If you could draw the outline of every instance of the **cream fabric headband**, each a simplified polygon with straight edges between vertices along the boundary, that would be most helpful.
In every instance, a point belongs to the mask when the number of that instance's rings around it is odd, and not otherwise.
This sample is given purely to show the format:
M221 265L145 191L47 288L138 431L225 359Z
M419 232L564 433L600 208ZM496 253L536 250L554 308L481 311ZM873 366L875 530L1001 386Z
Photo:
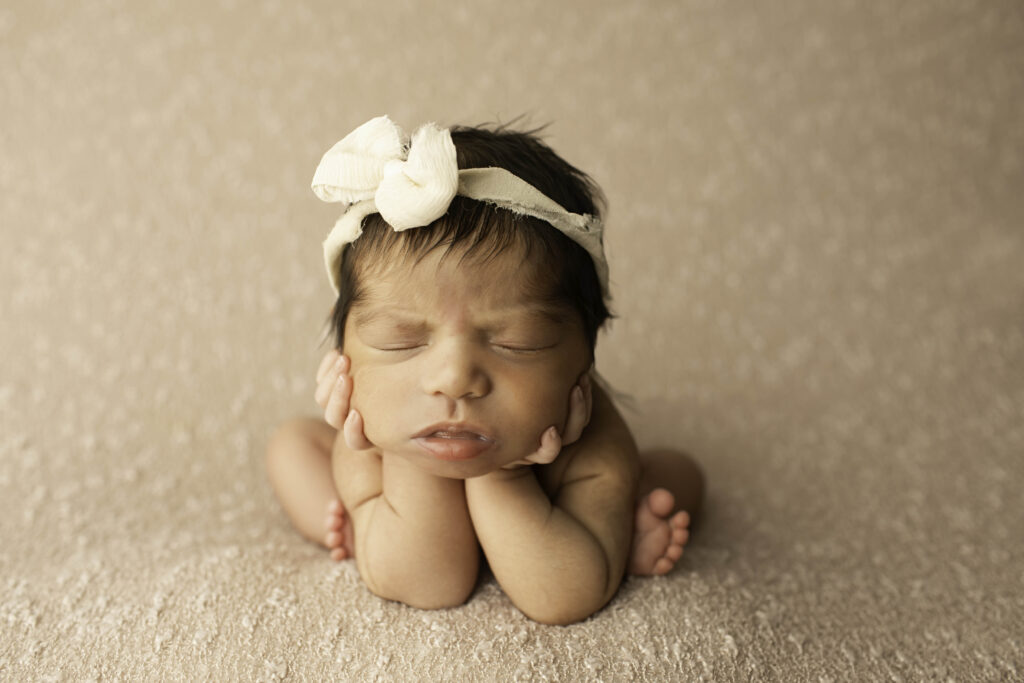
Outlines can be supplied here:
M397 231L428 225L445 214L455 194L461 195L546 221L585 248L593 259L605 299L609 298L608 269L602 245L603 225L597 216L569 212L508 170L495 167L458 170L456 150L449 131L430 123L418 128L408 145L402 130L386 116L379 116L360 126L326 152L316 170L312 182L312 190L322 201L346 203L345 210L323 243L325 263L334 292L339 292L338 271L343 248L361 235L363 218L377 212Z

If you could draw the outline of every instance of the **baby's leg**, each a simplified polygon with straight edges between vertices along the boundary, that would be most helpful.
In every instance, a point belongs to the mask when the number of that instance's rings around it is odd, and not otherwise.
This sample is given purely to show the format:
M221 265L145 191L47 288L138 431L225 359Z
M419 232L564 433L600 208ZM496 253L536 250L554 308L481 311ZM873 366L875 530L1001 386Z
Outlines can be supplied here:
M629 570L634 575L664 574L670 571L682 554L683 547L689 538L689 531L696 519L703 501L705 484L703 474L691 457L678 451L660 450L641 453L641 476L638 488L637 505Z
M268 476L277 498L286 514L300 533L308 539L330 549L335 560L353 556L351 526L336 491L331 469L331 454L337 431L323 420L310 418L296 418L283 423L269 439L266 457Z

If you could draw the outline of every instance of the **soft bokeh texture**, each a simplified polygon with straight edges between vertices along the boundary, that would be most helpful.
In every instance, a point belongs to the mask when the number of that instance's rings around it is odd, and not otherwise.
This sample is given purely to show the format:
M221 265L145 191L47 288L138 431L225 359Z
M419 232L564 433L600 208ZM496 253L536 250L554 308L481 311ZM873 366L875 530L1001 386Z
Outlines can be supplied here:
M0 679L508 679L693 680L1018 679L1024 675L1021 521L1024 505L1024 5L1016 1L746 2L695 0L473 2L166 2L14 0L0 10ZM331 295L319 248L339 210L316 200L308 185L321 154L356 125L385 112L409 131L424 122L545 124L548 143L602 184L609 198L607 244L617 318L598 344L599 371L634 400L625 413L641 445L685 448L703 464L711 483L705 520L676 570L665 578L628 580L609 607L585 623L559 629L529 622L488 579L463 608L425 613L368 594L352 563L336 564L292 530L273 498L261 464L267 434L284 417L317 411L311 397Z

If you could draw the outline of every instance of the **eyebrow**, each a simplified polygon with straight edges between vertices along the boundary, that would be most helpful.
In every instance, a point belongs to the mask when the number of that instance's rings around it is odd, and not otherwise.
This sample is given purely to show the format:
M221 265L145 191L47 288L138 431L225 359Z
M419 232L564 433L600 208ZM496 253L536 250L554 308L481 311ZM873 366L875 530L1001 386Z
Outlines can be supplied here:
M366 326L382 320L392 320L404 327L423 326L424 322L422 315L413 310L391 307L378 307L367 309L360 309L353 312L353 322L358 327ZM540 303L532 305L526 305L507 308L495 312L494 317L524 313L531 318L542 318L546 321L556 324L563 324L570 310L566 307L555 304Z

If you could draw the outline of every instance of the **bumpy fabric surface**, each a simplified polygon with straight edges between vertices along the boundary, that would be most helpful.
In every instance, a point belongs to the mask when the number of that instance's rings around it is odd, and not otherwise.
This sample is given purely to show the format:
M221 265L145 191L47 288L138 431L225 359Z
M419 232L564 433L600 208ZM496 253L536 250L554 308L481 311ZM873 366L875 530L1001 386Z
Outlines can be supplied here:
M1024 456L1024 5L1015 1L803 2L419 2L166 2L14 0L0 12L0 680L1019 680L1024 677ZM598 368L633 401L625 413L641 445L685 448L703 464L711 484L703 525L676 570L664 578L628 580L608 607L584 623L562 628L537 625L520 615L489 579L462 608L427 613L376 599L362 586L351 563L336 564L293 532L273 498L261 464L268 433L288 415L311 414L322 324L331 304L319 245L338 212L310 193L310 171L339 136L382 111L403 122L476 123L525 115L568 160L592 173L610 199L606 236L616 319L598 343Z

